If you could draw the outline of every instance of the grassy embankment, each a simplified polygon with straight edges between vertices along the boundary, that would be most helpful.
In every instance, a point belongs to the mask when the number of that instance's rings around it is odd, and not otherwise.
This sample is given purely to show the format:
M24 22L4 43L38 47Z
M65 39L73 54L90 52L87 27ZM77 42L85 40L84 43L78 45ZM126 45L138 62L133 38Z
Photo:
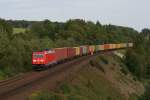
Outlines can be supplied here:
M122 68L123 70L125 66L118 57L114 56L103 56L96 58L96 59L89 62L90 63L86 65L78 72L69 77L69 79L64 82L60 83L60 84L55 90L55 91L46 90L37 92L32 94L30 98L32 100L137 100L138 95L140 95L143 93L144 89L141 83L137 81L135 81L132 75L126 70L122 72Z

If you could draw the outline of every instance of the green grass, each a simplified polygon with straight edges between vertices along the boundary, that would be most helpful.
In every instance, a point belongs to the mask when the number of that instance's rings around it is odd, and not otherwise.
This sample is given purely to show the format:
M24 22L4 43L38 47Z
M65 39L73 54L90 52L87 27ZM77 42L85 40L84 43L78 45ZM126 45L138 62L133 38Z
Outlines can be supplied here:
M4 75L5 76L4 74L5 73L0 70L0 80L1 80L5 79Z
M122 54L126 54L126 50L118 50L116 51Z
M6 79L14 76L17 75L18 71L17 73L17 70L12 67L6 67L2 69L0 69L0 80L5 80Z
M30 98L30 100L124 100L123 96L120 94L118 90L114 88L110 82L106 80L93 70L91 69L86 69L81 71L76 75L74 77L76 82L72 84L70 81L64 82L60 84L59 88L55 91L52 92L50 91L45 92L45 91L33 94L32 95Z
M132 94L131 96L130 94L129 100L139 100L139 97L136 95Z
M13 28L13 33L15 34L22 33L23 33L27 30L24 28Z
M49 90L43 90L45 91L35 93L33 94L32 95L29 99L30 100L64 100L63 97L64 99L63 95L60 95L53 92L47 91Z
M100 60L105 64L106 64L110 63L107 61L109 60L105 58L107 57L101 56L100 56Z
M32 94L32 97L31 95L30 100L124 100L121 95L116 89L111 86L109 82L104 79L94 75L92 74L96 74L94 72L90 73L85 72L77 76L79 82L77 84L73 85L72 85L69 83L65 83L61 84L60 88L57 90L56 91L58 92L52 92L48 91L46 92L44 91L36 94Z

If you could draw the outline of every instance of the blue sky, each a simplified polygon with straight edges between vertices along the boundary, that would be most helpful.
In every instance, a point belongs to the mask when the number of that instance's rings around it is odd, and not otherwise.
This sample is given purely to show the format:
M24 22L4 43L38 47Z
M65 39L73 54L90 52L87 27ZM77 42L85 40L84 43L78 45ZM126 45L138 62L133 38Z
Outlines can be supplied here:
M54 21L63 21L63 22L69 19L78 19L76 18L88 20L96 22L98 20L103 24L112 24L132 27L138 30L140 30L143 28L150 28L150 0L0 0L0 17L6 19L16 19L20 20L24 19L25 20L41 20L48 19Z

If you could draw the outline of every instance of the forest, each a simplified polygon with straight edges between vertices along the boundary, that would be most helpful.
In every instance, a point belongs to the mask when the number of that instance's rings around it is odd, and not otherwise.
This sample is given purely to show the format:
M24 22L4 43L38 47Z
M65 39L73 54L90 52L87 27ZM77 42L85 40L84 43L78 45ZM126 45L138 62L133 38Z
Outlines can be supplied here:
M22 73L32 70L31 61L31 55L33 51L38 51L43 50L49 48L59 47L72 46L85 45L96 44L113 43L128 42L132 42L134 43L134 47L130 49L127 49L126 57L125 58L123 62L127 65L129 70L136 78L137 79L144 82L146 87L148 87L145 93L140 99L141 100L148 100L149 97L150 99L150 92L146 92L150 90L150 86L148 85L147 85L150 79L150 47L149 49L150 41L150 29L146 28L139 32L132 28L128 27L119 26L113 25L103 25L98 21L95 23L90 21L86 21L81 19L71 19L65 22L53 22L49 20L40 21L8 20L0 19L0 80L3 79ZM22 28L26 30L24 32L20 32L16 34L14 32L13 28Z

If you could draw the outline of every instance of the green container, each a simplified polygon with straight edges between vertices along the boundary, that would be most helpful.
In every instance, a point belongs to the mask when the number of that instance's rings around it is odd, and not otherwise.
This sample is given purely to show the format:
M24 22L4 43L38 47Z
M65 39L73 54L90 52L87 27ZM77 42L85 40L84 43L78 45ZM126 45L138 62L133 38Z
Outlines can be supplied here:
M83 54L87 54L88 50L87 46L81 46L83 51Z
M96 52L100 50L99 47L99 45L95 45L95 50Z

